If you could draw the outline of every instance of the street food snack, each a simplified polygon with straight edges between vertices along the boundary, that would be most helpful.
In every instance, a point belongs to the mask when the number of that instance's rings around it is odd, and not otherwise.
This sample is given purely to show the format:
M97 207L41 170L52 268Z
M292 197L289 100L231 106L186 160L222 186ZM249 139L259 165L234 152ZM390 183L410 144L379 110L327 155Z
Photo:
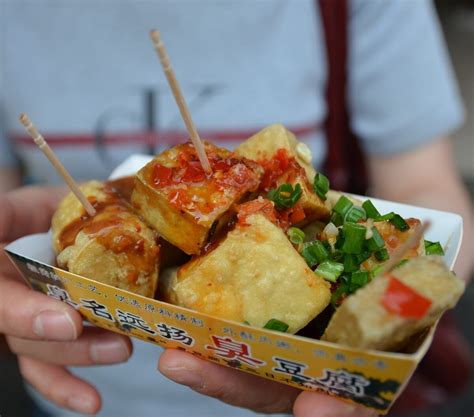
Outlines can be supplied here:
M286 326L289 333L295 333L321 312L330 302L330 285L322 278L314 274L303 259L292 246L282 229L274 223L276 217L272 215L273 205L271 201L260 199L257 204L253 201L242 205L238 213L239 219L235 227L213 248L182 266L164 282L165 288L165 299L178 305L219 317L259 327L268 327L268 323L279 323Z
M273 124L255 134L237 147L235 153L257 162L264 168L264 174L258 190L265 194L272 189L276 189L283 184L289 184L294 187L301 186L301 197L293 210L300 213L298 221L293 223L302 225L317 219L326 219L329 215L329 210L320 196L313 192L312 186L316 173L311 163L312 156L309 148L305 143L297 141L294 135L281 124Z
M464 282L448 270L439 256L420 256L412 259L390 273L378 277L352 295L348 296L334 314L322 338L324 340L359 348L396 351L403 347L411 336L423 329L433 325L445 310L454 307L464 290Z
M153 298L158 282L159 247L156 234L132 211L130 207L114 190L110 185L91 180L80 188L97 212L94 216L89 216L77 198L71 193L61 202L52 220L53 247L57 255L58 265L76 274L100 281L107 284Z
M419 219L402 217L394 212L380 213L370 200L361 200L330 190L327 178L313 169L303 146L282 125L272 125L253 136L232 152L204 141L204 147L211 169L210 173L204 172L193 145L189 142L165 150L138 171L134 178L112 183L89 182L80 188L98 214L90 217L72 193L64 199L53 218L53 245L58 255L58 264L72 272L141 294L217 317L251 325L291 333L299 332L325 310L325 317L334 316L324 335L325 340L377 349L399 349L413 333L432 324L441 312L455 304L463 289L446 269L441 274L439 261L426 260L425 254L443 254L438 243L424 241ZM449 297L432 302L432 310L421 319L400 317L384 310L387 323L375 323L372 314L384 308L379 295L397 277L412 282L424 267L425 272L413 288L423 281L433 289L432 280L436 280ZM396 268L391 276L383 273L389 264ZM355 318L356 310L365 304L365 308ZM161 236L161 249L157 244L157 235ZM398 259L398 253L403 247L403 256Z
M226 150L205 142L205 148L212 170L210 175L205 173L199 161L194 146L188 142L169 149L157 156L137 173L135 188L132 195L132 203L137 212L165 239L188 254L199 254L213 233L229 220L227 214L233 205L242 201L252 192L257 190L263 170L258 164L245 158L239 157Z

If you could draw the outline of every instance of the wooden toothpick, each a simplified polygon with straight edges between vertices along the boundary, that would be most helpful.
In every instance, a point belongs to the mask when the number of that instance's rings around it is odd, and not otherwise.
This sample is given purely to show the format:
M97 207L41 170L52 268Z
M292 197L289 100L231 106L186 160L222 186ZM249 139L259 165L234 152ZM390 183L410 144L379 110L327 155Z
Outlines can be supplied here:
M24 126L26 130L39 148L49 160L53 166L62 177L75 195L84 207L90 216L94 216L97 212L82 192L74 180L49 146L41 134L40 134L27 115L23 113L20 116L19 120Z
M167 52L158 30L151 30L150 35L171 89L187 129L188 133L195 148L201 164L204 170L208 175L212 173L212 170L207 157L204 146L197 131L186 103L175 75Z
M427 221L422 224L416 227L414 231L408 239L393 252L390 258L384 265L378 275L383 275L389 272L401 261L408 250L415 246L417 242L419 242L430 225L430 221Z

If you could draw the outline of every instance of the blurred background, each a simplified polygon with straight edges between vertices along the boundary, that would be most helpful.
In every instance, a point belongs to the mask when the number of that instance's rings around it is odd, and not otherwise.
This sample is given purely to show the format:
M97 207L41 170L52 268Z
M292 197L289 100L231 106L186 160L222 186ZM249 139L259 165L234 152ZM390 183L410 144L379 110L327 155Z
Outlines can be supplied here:
M441 21L451 57L460 86L467 112L466 124L454 135L455 141L456 159L464 180L468 186L472 196L474 196L474 57L473 49L474 41L474 0L438 0L436 4ZM19 377L14 357L9 353L4 341L0 337L0 417L20 417L29 415L31 404L24 391L22 383ZM472 379L468 388L460 395L434 410L405 414L403 416L432 417L453 417L472 416L474 412L474 379ZM455 318L470 343L471 352L474 352L474 327L471 322L474 317L474 279L454 312Z
M474 43L474 0L438 0L436 3L451 57L467 112L466 122L460 130L454 135L455 145L456 161L465 181L469 188L472 197L474 197L474 55L473 47ZM474 380L472 377L470 384L462 395L433 410L415 414L419 417L473 416L474 412ZM467 287L466 292L454 312L455 319L468 339L471 349L471 357L474 357L474 327L470 318L474 317L474 284L472 279L471 284Z

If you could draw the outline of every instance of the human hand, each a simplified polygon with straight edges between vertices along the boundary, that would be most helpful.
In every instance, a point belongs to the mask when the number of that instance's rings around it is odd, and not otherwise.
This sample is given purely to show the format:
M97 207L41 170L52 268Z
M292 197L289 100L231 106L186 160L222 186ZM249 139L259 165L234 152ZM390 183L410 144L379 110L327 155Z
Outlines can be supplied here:
M25 187L0 196L0 332L5 335L11 350L17 355L21 375L46 398L62 407L88 414L96 413L101 407L100 393L90 384L72 375L64 366L82 366L123 362L130 357L132 350L131 342L127 337L96 328L89 327L83 328L82 319L79 313L66 304L36 292L27 287L3 250L8 243L24 235L46 231L50 225L51 217L65 190L51 187Z
M232 405L250 409L262 413L292 413L297 417L375 417L377 414L364 408L346 403L327 395L314 392L302 391L295 388L202 360L190 354L177 350L167 350L161 355L158 366L160 372L173 381L185 385L202 394L210 396Z

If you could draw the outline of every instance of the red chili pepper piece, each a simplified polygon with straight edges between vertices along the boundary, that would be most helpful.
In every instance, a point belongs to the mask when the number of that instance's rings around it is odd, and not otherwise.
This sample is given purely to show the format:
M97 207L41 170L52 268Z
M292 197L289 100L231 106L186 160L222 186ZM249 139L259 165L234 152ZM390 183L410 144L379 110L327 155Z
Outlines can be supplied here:
M296 204L292 209L292 211L289 217L291 224L295 224L305 219L306 215L301 205L300 204Z
M273 203L266 199L256 199L243 204L239 207L239 211L237 215L239 224L242 225L247 225L246 221L249 216L253 214L260 213L264 215L268 220L277 225L277 218Z
M382 304L389 312L405 318L422 319L426 314L432 304L432 301L418 293L393 276L390 276L390 281L382 299Z
M185 182L192 182L190 183L204 181L206 177L203 169L199 161L190 161L187 166L182 177L182 181Z
M156 164L153 169L153 183L156 185L166 186L171 184L172 180L173 170L160 164Z

